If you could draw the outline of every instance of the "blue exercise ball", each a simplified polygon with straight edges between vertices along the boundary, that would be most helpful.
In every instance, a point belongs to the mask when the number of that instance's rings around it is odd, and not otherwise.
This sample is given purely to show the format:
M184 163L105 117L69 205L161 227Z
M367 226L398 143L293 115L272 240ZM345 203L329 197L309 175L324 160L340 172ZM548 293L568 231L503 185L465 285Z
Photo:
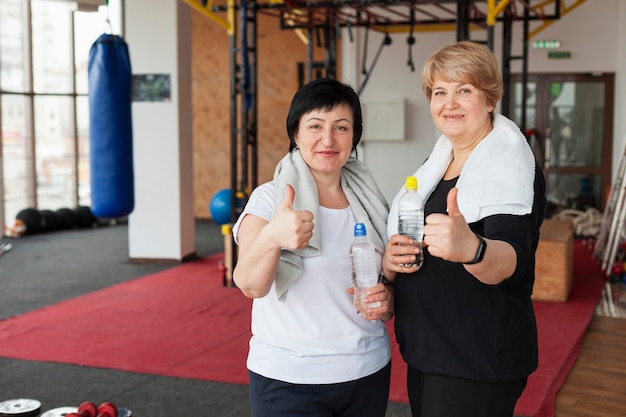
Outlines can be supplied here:
M215 222L219 224L223 224L230 223L231 219L231 189L222 189L215 194L210 203L210 212L212 217Z

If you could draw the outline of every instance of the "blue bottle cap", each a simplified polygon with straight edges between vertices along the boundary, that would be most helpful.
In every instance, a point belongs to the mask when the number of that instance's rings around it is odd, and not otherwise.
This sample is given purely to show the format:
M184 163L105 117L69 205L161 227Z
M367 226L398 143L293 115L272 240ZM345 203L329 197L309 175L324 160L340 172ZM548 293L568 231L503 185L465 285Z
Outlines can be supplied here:
M356 223L354 227L354 235L355 237L360 236L365 236L367 235L366 230L366 226L362 223Z

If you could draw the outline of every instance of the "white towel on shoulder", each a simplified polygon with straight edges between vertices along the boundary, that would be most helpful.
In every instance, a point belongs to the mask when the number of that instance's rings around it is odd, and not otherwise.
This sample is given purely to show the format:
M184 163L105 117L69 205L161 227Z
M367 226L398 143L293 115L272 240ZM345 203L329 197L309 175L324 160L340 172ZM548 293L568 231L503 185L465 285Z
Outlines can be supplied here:
M386 226L388 211L388 204L378 187L368 168L358 159L351 157L344 166L341 173L341 185L344 192L357 221L365 224L369 239L380 253L384 252L386 241ZM275 171L274 178L276 189L274 203L274 214L280 204L284 201L287 184L291 184L295 191L293 210L310 210L314 216L314 226L318 215L319 200L317 186L308 166L297 149L285 156L279 163ZM299 250L282 249L275 282L276 294L281 301L285 300L289 286L298 279L301 273L302 257L318 256L321 252L321 246L320 231L318 227L314 227L312 236L307 247Z
M493 130L478 144L464 164L456 185L458 189L458 207L468 223L472 223L494 214L504 214L525 215L532 211L534 192L535 159L528 143L515 123L501 115L495 115ZM425 202L443 177L452 157L452 147L448 138L442 135L436 143L430 156L417 170L413 175L418 179L418 192ZM393 200L390 211L387 232L388 237L397 233L398 199L405 191L403 186Z

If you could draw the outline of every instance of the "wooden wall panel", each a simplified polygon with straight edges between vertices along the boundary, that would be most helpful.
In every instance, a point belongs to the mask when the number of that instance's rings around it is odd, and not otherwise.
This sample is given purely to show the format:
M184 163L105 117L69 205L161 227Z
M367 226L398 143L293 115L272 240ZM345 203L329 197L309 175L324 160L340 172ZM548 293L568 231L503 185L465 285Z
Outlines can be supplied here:
M286 133L285 122L291 100L298 87L298 80L297 63L306 61L306 46L292 30L280 30L279 21L275 18L264 16L257 21L259 29L257 62L258 74L258 104L259 108L258 125L259 184L272 179L276 165L288 151L289 145L289 140Z
M230 74L228 36L224 28L198 12L194 12L192 20L192 60L194 168L194 211L196 218L210 218L209 204L215 193L224 188L230 188ZM285 131L285 120L291 99L298 87L298 62L306 62L306 46L293 30L280 30L277 18L259 14L257 23L258 117L257 139L258 143L259 184L272 179L276 165L289 149L289 140ZM322 60L324 50L315 50L315 59Z
M210 218L209 206L212 196L221 189L229 187L230 169L230 154L229 87L230 83L228 41L226 30L222 26L195 11L192 17L192 101L193 115L194 211L196 218Z
M210 218L209 204L215 193L224 188L230 188L230 90L229 43L226 31L223 27L194 10L192 21L192 79L194 162L194 211L196 218ZM257 134L258 144L259 184L271 180L277 163L288 151L289 141L286 134L285 121L291 100L298 87L298 62L306 62L306 46L293 30L281 30L277 18L259 14L257 24L258 39L257 48L258 88L258 125ZM315 50L315 60L323 59L324 50Z

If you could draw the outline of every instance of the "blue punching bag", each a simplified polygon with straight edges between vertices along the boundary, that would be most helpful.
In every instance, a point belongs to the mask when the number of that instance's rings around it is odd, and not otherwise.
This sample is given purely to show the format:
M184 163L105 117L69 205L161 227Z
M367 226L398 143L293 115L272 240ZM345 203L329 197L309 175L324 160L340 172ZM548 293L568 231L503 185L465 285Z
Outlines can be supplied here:
M90 47L88 69L90 125L91 211L96 217L109 218L123 217L131 213L134 207L134 185L132 139L131 97L132 87L132 76L127 44L119 35L103 34Z

